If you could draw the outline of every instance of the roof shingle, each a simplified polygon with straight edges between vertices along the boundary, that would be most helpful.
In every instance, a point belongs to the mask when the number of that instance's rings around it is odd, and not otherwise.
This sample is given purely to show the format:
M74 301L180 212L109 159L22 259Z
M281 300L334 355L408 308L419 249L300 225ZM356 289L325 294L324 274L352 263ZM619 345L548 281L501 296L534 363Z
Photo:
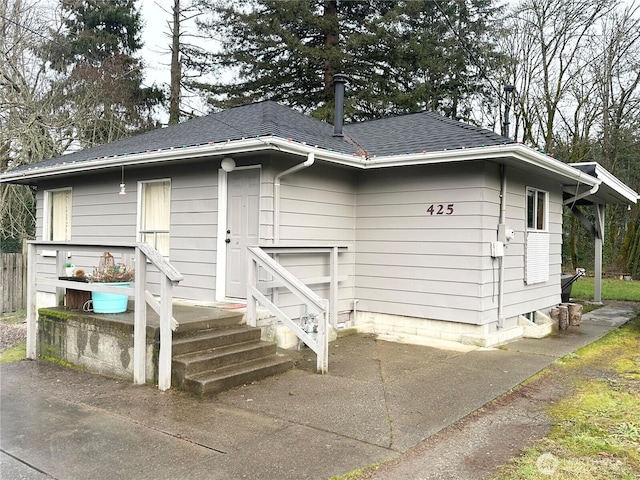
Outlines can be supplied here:
M429 152L513 143L508 139L488 130L451 120L432 112L420 112L344 125L345 137L334 137L332 125L296 111L272 101L263 101L233 108L189 120L182 123L132 136L117 141L17 168L14 172L29 168L53 166L62 162L89 162L94 159L190 146L267 136L275 136L350 155L359 154L364 150L369 157L399 155L410 153Z

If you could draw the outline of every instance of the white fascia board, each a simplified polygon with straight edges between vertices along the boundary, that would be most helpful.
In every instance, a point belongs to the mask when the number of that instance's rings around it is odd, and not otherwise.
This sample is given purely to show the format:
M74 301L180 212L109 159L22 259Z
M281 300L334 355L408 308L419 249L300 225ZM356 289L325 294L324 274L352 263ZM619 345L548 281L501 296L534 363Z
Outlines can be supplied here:
M609 172L597 162L582 162L572 164L570 165L581 166L595 166L595 171L596 177L619 194L630 202L636 203L640 197L640 195Z
M590 186L598 185L601 181L589 175L560 161L542 154L530 148L520 144L506 144L494 146L479 147L415 154L372 158L366 162L366 168L375 168L408 165L417 165L433 163L444 163L477 160L499 160L506 164L513 163L522 163L540 168L558 176L561 183L578 183Z
M305 156L313 152L317 160L363 169L372 169L394 167L495 159L507 163L525 163L548 171L559 176L561 183L579 183L591 186L599 184L599 180L577 169L520 144L508 144L493 146L460 149L368 158L324 149L278 137L268 136L139 153L101 158L96 160L65 162L62 156L59 163L50 167L34 168L14 173L7 173L0 175L0 183L7 183L52 177L64 174L86 172L121 166L152 164L189 158L191 159L270 150Z
M255 138L251 139L185 147L106 157L92 160L65 162L64 156L60 157L60 162L56 165L38 168L32 168L14 173L7 173L0 175L0 182L9 182L19 180L37 179L56 176L62 174L88 172L113 167L150 164L182 159L183 158L199 158L216 155L227 155L244 152L248 150L255 151L274 148L269 142L270 138L266 140Z
M160 150L131 154L112 156L91 160L66 162L63 155L59 163L51 166L31 168L13 173L9 172L0 175L0 183L7 183L52 177L64 174L88 172L107 168L158 163L177 160L184 158L194 159L212 156L225 156L242 153L270 150L306 156L312 152L321 159L330 162L353 166L361 166L365 158L358 156L352 156L276 137L267 136L201 145Z

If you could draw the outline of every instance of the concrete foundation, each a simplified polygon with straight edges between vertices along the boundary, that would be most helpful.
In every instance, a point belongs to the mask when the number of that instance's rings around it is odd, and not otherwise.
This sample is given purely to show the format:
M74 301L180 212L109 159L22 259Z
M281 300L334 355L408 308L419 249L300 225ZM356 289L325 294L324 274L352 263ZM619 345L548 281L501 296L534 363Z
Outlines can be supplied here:
M539 325L529 322L532 325L524 325L524 321L517 318L506 319L504 328L497 328L497 322L480 325L476 325L412 317L394 315L363 311L358 311L356 318L352 319L353 326L360 332L377 334L388 340L421 345L434 345L439 342L444 343L456 343L475 346L488 347L499 345L524 337L540 338L552 332L551 327ZM549 318L543 314L536 312L542 317Z
M133 324L115 321L107 316L86 314L87 312L72 311L57 307L39 309L37 348L38 356L45 359L63 361L86 369L92 372L133 380ZM159 341L159 328L147 326L146 377L149 382L156 382Z

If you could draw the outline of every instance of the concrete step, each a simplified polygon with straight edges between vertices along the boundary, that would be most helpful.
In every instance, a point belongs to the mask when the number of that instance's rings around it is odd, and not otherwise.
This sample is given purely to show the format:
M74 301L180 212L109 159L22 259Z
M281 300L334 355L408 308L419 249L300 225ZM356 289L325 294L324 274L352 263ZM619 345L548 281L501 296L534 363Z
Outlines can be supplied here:
M236 312L226 312L217 310L213 313L209 313L212 309L207 309L202 313L198 312L198 315L186 316L187 315L179 316L180 312L174 312L174 316L178 321L178 326L174 332L174 336L181 337L196 334L199 332L215 329L223 329L240 326L244 324L244 314Z
M174 336L172 343L172 349L173 357L193 352L201 351L223 346L252 341L257 341L260 339L261 331L259 327L252 327L242 326L232 328L216 329L194 332L188 335L179 336L179 335Z
M277 349L275 343L260 341L251 341L179 355L173 356L172 367L172 371L177 385L182 385L184 377L209 370L213 370L255 359L269 356L275 354Z
M292 360L280 354L264 358L256 359L241 363L236 365L203 372L186 377L184 383L183 389L190 391L199 395L215 394L262 378L284 372L292 367Z

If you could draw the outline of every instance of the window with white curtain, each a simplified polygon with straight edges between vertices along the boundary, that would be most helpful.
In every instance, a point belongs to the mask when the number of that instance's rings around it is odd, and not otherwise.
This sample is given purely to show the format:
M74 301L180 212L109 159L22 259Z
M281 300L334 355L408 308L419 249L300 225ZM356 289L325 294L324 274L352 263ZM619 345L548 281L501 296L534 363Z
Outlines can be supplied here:
M171 187L170 180L159 180L155 181L141 182L139 192L139 241L145 242L153 246L163 255L169 257L170 234L170 195Z
M45 192L45 210L44 233L44 239L52 241L71 241L72 207L72 191L69 187L68 189L50 190Z

